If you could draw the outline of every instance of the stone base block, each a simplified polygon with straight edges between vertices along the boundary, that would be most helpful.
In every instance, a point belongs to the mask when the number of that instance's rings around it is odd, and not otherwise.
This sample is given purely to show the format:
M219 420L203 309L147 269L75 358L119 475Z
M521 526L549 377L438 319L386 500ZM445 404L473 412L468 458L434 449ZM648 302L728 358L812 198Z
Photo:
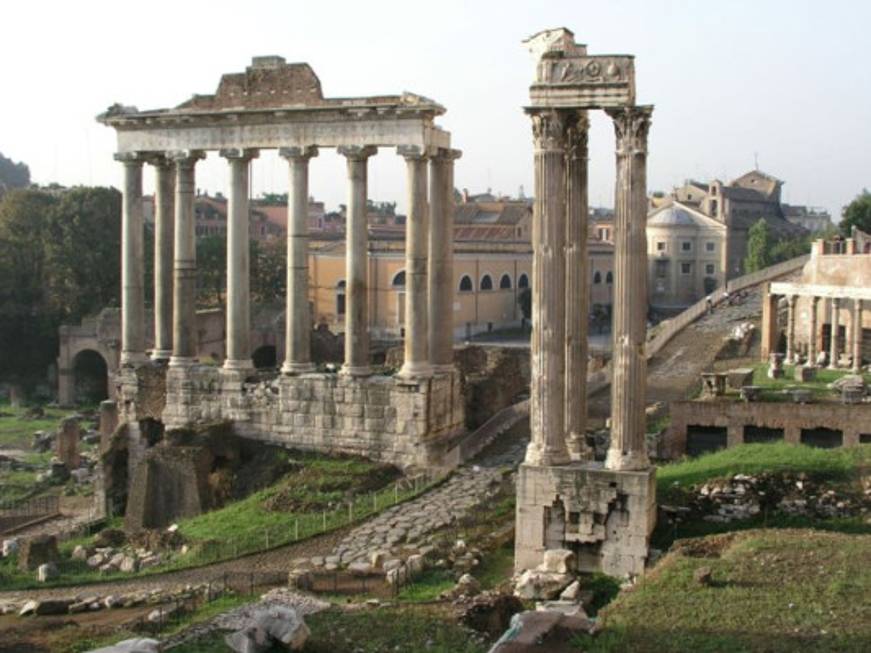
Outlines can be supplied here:
M568 465L552 466L520 465L517 484L517 511L515 545L515 570L519 572L535 568L542 564L545 550L568 549L575 553L579 571L587 572L600 571L616 577L638 576L644 572L650 535L656 523L655 468L639 471L615 471L607 469L600 463L573 463Z
M817 368L814 366L796 365L794 369L794 380L801 382L808 382L813 381L816 377Z

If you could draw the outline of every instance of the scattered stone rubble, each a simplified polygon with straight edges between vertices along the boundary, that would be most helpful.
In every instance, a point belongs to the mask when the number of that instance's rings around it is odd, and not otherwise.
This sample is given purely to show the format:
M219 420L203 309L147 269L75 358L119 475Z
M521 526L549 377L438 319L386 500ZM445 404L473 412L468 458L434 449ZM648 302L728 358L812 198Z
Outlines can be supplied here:
M845 517L868 514L871 510L871 480L866 480L862 493L851 494L841 489L826 487L806 474L776 473L765 473L757 475L736 474L724 479L712 480L694 488L687 506L675 506L661 505L660 509L670 521L677 522L698 518L708 521L724 523L751 518L762 513L821 518Z

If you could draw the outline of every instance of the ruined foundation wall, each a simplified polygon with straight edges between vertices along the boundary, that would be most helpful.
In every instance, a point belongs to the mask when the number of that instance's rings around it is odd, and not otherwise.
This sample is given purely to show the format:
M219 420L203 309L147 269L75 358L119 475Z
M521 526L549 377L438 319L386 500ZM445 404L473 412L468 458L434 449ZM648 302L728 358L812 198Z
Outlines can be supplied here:
M733 446L744 443L744 426L766 427L773 429L783 429L785 442L800 443L802 429L826 428L843 432L843 446L859 445L860 435L871 433L871 405L830 403L820 404L798 404L783 402L689 401L677 401L670 404L670 425L664 445L666 455L673 459L686 453L687 432L689 425L723 427L727 429L727 446Z
M166 407L162 418L167 429L178 428L194 423L229 420L238 435L289 447L358 455L404 466L439 466L450 441L464 430L464 415L459 374L455 372L412 383L404 383L393 377L377 376L359 378L333 374L313 374L298 376L284 376L252 383L232 378L217 368L199 366L191 368L168 370L166 382Z

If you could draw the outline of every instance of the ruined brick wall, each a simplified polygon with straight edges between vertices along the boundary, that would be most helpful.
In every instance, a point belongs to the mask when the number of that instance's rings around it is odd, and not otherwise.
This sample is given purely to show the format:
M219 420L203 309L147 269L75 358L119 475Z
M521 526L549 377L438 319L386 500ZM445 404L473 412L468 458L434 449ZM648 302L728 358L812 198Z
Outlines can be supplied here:
M669 458L679 457L686 452L687 434L688 427L692 425L721 427L727 429L727 445L732 446L743 443L745 426L765 427L784 430L784 442L801 443L801 429L825 428L843 432L843 445L848 446L859 444L861 435L871 433L871 405L830 403L798 404L783 402L746 402L708 400L704 401L677 401L670 404L671 423L663 446Z

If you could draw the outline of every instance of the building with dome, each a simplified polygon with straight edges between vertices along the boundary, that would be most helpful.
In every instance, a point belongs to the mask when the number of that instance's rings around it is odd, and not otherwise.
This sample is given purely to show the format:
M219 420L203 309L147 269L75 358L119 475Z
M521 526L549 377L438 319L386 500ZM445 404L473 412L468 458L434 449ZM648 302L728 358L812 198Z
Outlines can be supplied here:
M694 303L724 283L727 277L727 226L690 205L675 200L668 204L652 211L648 216L646 232L648 245L648 285L649 301L652 307L662 310L676 310Z

